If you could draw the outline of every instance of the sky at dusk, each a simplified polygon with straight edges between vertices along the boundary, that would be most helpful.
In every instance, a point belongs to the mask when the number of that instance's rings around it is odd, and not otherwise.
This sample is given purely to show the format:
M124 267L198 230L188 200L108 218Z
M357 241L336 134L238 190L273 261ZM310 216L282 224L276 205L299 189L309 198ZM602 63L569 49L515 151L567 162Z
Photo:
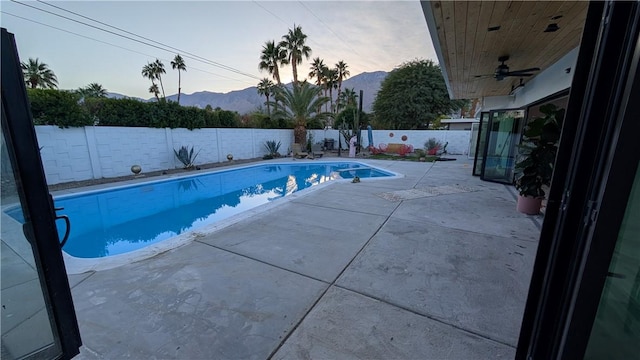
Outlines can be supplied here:
M312 51L311 60L304 60L298 70L299 78L306 78L312 58L319 57L329 66L342 60L346 62L352 75L380 70L389 71L404 62L416 59L437 60L419 1L156 1L22 1L26 6L12 1L2 0L0 4L2 26L15 35L20 59L24 61L31 57L47 63L57 76L60 89L74 89L95 82L112 92L145 98L153 96L148 92L150 81L141 76L142 66L158 58L164 63L167 74L163 76L166 96L177 93L178 73L171 69L170 61L178 51L159 49L169 47L180 49L188 70L182 74L182 93L201 91L227 92L257 85L259 79L270 75L257 69L262 45L269 40L279 40L294 24L301 25ZM41 11L35 8L58 14L147 43L151 46ZM289 82L293 77L289 66L280 69L283 82ZM211 61L238 70L233 72L211 64ZM104 24L116 27L149 40L119 31ZM71 11L87 18L64 11Z

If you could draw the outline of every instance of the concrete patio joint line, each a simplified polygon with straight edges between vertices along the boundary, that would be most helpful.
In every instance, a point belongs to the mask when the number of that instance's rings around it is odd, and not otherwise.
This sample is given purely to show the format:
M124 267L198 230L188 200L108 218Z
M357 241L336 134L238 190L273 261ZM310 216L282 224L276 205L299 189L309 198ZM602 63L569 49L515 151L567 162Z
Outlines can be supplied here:
M97 272L95 271L91 271L90 274L83 279L81 280L73 286L71 287L72 289L76 287L84 282L91 277Z
M233 254L250 260L258 262L263 264L298 275L314 280L327 284L331 284L324 280L317 278L289 269L276 265L270 263L244 254L240 253L227 249L201 241L197 239L193 241L213 248L219 250Z
M336 282L359 255L379 232L382 228L389 220L392 214L397 210L400 205L400 202L378 227L374 233L370 237L343 268L341 271L333 280L329 285L316 300L290 331L286 335L278 345L269 355L266 359L271 359L280 349L284 344L296 330L318 303L325 295L332 286L335 286Z
M456 329L482 338L511 348L516 349L516 346L500 340L493 338L481 333L459 326L455 324L449 323L443 320L425 313L421 313L417 311L402 305L365 293L343 286L335 284L331 285L346 291L352 292L360 295L406 311L418 316L424 317L429 319L454 328Z

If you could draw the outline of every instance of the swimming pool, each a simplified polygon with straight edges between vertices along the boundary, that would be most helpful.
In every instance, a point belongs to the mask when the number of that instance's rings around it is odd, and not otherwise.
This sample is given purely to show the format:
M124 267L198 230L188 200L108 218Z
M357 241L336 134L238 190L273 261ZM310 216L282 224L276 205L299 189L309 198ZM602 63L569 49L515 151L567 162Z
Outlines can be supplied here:
M165 180L147 182L139 184L72 195L55 197L55 207L65 209L57 213L68 215L72 225L70 236L63 249L69 255L79 258L99 258L132 252L187 232L202 228L253 208L290 195L298 191L336 179L383 177L395 176L392 173L357 162L314 162L293 164L266 164ZM21 222L20 211L8 210L8 214ZM60 237L64 236L65 224L61 222L57 224Z

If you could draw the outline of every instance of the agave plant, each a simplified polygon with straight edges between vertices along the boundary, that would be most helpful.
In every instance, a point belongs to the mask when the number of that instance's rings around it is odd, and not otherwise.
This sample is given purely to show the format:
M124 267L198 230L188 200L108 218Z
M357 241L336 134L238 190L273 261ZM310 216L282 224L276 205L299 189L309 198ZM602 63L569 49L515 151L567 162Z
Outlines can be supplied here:
M280 155L278 151L282 143L279 141L276 143L276 140L266 141L264 145L268 152L268 155L272 157L279 157Z
M186 146L182 146L177 152L174 148L174 152L179 161L184 164L184 168L186 169L190 169L194 167L194 162L196 158L199 153L199 150L198 152L194 154L194 150L193 146L190 151Z

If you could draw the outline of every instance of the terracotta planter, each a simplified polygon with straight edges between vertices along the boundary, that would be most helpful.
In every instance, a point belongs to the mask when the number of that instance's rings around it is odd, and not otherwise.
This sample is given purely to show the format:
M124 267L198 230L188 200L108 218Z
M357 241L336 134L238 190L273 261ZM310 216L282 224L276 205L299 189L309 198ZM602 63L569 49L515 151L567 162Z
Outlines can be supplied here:
M542 198L537 198L525 196L518 195L517 207L517 211L530 215L535 215L539 214L542 202Z

